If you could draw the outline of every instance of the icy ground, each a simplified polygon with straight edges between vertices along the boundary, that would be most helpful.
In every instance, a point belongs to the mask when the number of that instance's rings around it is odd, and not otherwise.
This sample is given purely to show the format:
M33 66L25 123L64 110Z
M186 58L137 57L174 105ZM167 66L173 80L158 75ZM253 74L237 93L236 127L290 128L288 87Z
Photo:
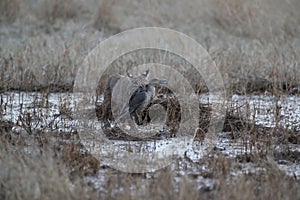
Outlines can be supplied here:
M155 141L145 141L141 142L137 141L109 141L102 135L93 136L83 142L95 156L101 155L101 163L107 165L121 169L126 171L127 164L126 160L132 162L133 159L138 165L131 166L127 171L141 170L135 166L143 166L142 170L149 171L166 166L171 163L175 158L185 156L193 162L197 162L208 152L213 148L217 148L225 155L231 157L246 153L250 149L245 149L241 141L229 139L224 132L217 133L218 139L211 143L201 143L197 141L192 142L191 137L182 142L177 138L172 138ZM21 122L28 121L31 127L37 130L42 130L46 132L52 132L57 131L63 133L75 131L76 127L76 106L81 102L80 98L86 98L77 94L67 93L52 93L48 94L38 93L10 92L0 94L1 98L0 116L1 120L14 122L13 132L26 131ZM300 96L283 96L279 98L267 95L254 95L244 96L234 95L227 103L230 107L238 109L241 114L248 115L258 124L268 127L272 127L276 125L280 125L289 129L293 128L299 131L300 127ZM300 177L300 166L298 162L292 162L284 159L277 163L280 169L284 170L288 174L292 176ZM94 129L86 131L86 135L98 133L101 127L94 114L90 114L88 120ZM200 95L200 102L205 103L221 103L216 96L209 94ZM250 163L244 165L241 171L245 172L256 170ZM300 144L290 144L290 150L300 152ZM179 173L192 173L198 169L189 168L190 172L183 171ZM88 99L90 105L94 105L94 98ZM209 187L210 180L205 180L201 179L200 182L207 182ZM140 163L139 159L144 160L145 167ZM94 112L92 107L86 112ZM25 118L30 114L30 119Z

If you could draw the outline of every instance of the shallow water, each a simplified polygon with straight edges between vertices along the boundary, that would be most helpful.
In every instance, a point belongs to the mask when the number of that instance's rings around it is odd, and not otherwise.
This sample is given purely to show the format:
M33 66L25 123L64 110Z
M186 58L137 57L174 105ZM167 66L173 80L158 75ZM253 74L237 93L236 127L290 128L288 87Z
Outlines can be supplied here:
M132 153L146 153L147 157L141 157L146 161L147 169L151 166L155 169L169 165L176 158L185 156L192 162L198 162L213 148L217 149L227 157L235 157L255 150L246 149L243 141L229 139L226 135L227 133L217 133L217 139L212 142L201 143L197 141L192 142L188 139L186 143L182 143L176 138L167 138L162 140L137 142L115 141L109 141L102 135L96 135L97 139L91 137L92 144L87 140L84 141L94 155L100 152L101 156L101 164L114 167L116 159L121 160L126 157L128 160L132 159ZM29 120L30 125L37 130L42 130L46 132L53 132L58 131L62 133L71 132L77 128L77 124L74 115L77 112L76 107L83 97L77 94L67 93L53 93L49 94L37 93L11 92L1 93L1 120L10 121L14 123L13 131L21 132L25 130L24 126L20 125L22 121ZM226 104L229 108L234 108L238 114L250 117L255 123L268 127L273 127L276 125L280 125L290 129L300 130L300 96L283 96L279 98L266 95L250 95L244 96L234 95ZM284 171L289 175L300 178L300 166L299 161L293 162L282 159L278 163L278 167ZM93 130L86 130L87 135L93 131L98 134L101 127L94 114L88 112L93 112L94 98L86 98L89 103L86 112L88 113L90 126ZM206 94L199 97L201 103L219 104L225 102L219 102L217 96ZM242 168L233 175L237 175L241 173L247 173L250 171L260 170L247 162ZM149 165L149 156L167 157L167 160L159 161L161 166L154 162ZM177 173L190 174L195 173L200 169L191 167L187 171L183 169ZM300 152L300 144L291 144L288 148L292 151L296 151ZM210 188L211 180L198 177L200 182ZM32 117L26 120L26 113L30 113ZM114 160L112 155L116 156Z

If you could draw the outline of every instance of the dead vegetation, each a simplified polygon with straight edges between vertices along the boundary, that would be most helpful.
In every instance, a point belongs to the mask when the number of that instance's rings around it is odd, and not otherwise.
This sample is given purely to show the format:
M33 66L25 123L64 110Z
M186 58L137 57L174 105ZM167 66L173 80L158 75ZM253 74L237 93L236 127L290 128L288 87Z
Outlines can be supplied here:
M195 160L187 155L176 160L168 167L152 172L136 174L123 172L114 170L91 155L81 143L76 131L65 132L59 131L55 128L52 132L42 127L58 126L71 113L65 99L60 101L60 110L57 122L51 121L45 124L46 120L38 120L48 117L39 115L43 113L42 108L49 106L49 98L46 94L39 99L35 100L33 105L34 113L20 111L19 121L15 124L6 121L0 123L0 152L0 164L2 171L0 175L0 196L5 199L60 198L74 199L119 198L130 199L134 198L157 199L200 199L222 198L227 199L250 199L254 198L295 199L299 197L299 182L297 174L288 175L278 168L278 165L286 162L299 163L299 152L290 149L290 144L299 144L299 132L280 127L268 128L257 125L251 121L251 117L245 118L240 110L232 110L228 112L225 120L223 132L218 136L222 139L231 139L233 145L240 144L240 154L233 156L228 156L224 148L216 146L207 155ZM197 135L195 139L204 140L210 116L211 109L204 105L200 105L201 117L199 124L204 135ZM3 99L1 110L10 109L4 106L6 102ZM118 140L133 140L119 136ZM23 128L18 131L17 127Z
M17 19L19 10L20 10L20 4L19 0L2 0L0 3L0 23L11 23L15 21Z
M47 93L51 92L72 91L76 72L82 61L98 43L115 33L132 28L144 26L161 26L181 31L194 38L208 51L223 76L228 96L235 94L264 93L277 97L283 94L299 95L300 89L299 57L300 53L300 25L299 4L298 0L284 1L217 0L185 1L117 1L103 0L99 1L57 0L24 0L1 0L0 5L0 93L7 91L41 91L44 95L41 100L35 100L30 108L20 104L20 115L16 123L2 118L7 109L11 109L1 95L0 104L0 199L175 199L300 199L299 174L288 175L278 166L288 163L299 167L299 152L290 147L300 143L300 129L280 126L268 127L255 124L250 115L236 107L228 108L222 133L219 138L231 141L230 145L240 145L240 155L227 155L224 148L216 146L208 155L195 160L188 156L176 160L170 166L155 172L133 174L117 171L100 162L88 152L80 141L76 131L60 131L66 126L65 121L72 119L72 113L66 100L60 102L60 112L48 122L41 108L49 108ZM207 88L201 77L194 72L191 64L160 51L152 52L145 50L140 52L132 52L131 57L115 60L107 74L122 74L133 66L147 63L146 59L137 54L148 55L152 58L147 61L153 62L167 58L166 64L176 68L190 80L193 89L199 93L207 92ZM203 141L211 118L209 105L199 104L200 115L199 126L196 132L196 140ZM129 138L117 129L103 129L109 139L136 140L141 138ZM98 119L112 120L110 108L101 110L96 103ZM170 123L180 118L176 112L170 114ZM106 76L99 82L103 88ZM162 139L155 136L152 140Z
M120 31L142 26L159 26L171 28L181 31L193 37L206 48L222 73L228 93L277 92L299 93L299 27L298 1L286 1L282 3L276 0L271 3L267 1L212 1L191 1L187 3L168 1L161 2L155 1L150 4L145 2L113 1L103 0L97 3L92 0L83 3L77 0L61 1L52 1L44 0L31 6L32 0L26 0L30 3L15 1L2 1L3 7L1 29L1 58L0 62L1 90L19 89L24 90L44 90L48 88L54 90L72 90L77 68L88 53L92 49L107 36ZM169 5L173 5L173 9L167 9ZM27 38L22 43L19 38Z
M117 171L103 165L97 160L85 153L81 145L75 142L62 142L57 136L53 144L45 143L42 151L35 151L34 148L41 148L31 143L29 147L28 144L13 143L5 138L3 134L14 136L15 133L1 129L0 163L1 167L0 182L0 195L2 199L29 199L50 198L82 199L115 198L130 199L134 198L155 199L220 199L263 199L267 198L278 199L299 199L299 181L279 170L274 160L269 160L271 155L253 153L240 155L235 158L226 157L219 149L215 149L206 156L196 162L182 157L169 167L153 172L141 174L134 174ZM93 176L97 178L102 173L100 184L89 181ZM256 165L254 169L247 172L247 168L243 169L246 165ZM286 155L275 155L275 160L281 160L282 156L286 158ZM186 174L177 174L181 168L185 168ZM299 156L295 155L290 159L294 162ZM205 181L211 181L211 184L205 185ZM48 141L52 137L48 134Z

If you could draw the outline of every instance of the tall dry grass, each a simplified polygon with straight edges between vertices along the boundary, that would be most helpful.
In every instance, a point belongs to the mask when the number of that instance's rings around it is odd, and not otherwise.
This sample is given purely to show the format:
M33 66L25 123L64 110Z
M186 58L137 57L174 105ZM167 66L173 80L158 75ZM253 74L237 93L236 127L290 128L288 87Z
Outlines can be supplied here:
M193 37L206 48L219 68L222 74L229 92L232 90L238 93L268 91L298 91L299 85L299 28L300 18L298 10L300 4L296 1L242 1L238 0L230 1L191 1L187 2L175 1L166 1L162 2L154 1L150 3L134 1L111 1L103 0L99 2L89 0L84 3L75 0L61 1L51 1L45 0L30 6L25 2L11 1L3 1L6 7L5 11L16 13L11 19L16 21L15 25L3 24L0 29L2 34L1 45L1 89L9 89L44 88L52 84L60 88L71 88L76 74L77 66L93 47L110 34L127 29L144 26L159 26L171 28L181 31ZM1 11L3 16L11 15ZM109 30L105 34L101 31ZM28 4L33 0L27 0ZM122 66L126 68L130 66Z
M54 159L52 154L48 152L41 155L35 155L14 149L12 146L8 147L1 142L0 153L1 151L0 162L1 169L0 178L0 195L1 199L95 199L96 196L94 192L82 182L71 181L67 173L68 169L58 160Z
M72 0L44 0L42 7L43 11L41 12L44 13L44 18L50 23L54 23L57 19L61 18L66 19L71 18L75 18L78 14L80 12L79 7L76 1Z
M19 0L1 0L0 3L0 24L3 23L10 23L14 22L17 19L20 8L19 4L20 4Z
M64 161L57 157L53 156L53 152L47 150L42 154L33 154L27 151L23 151L18 147L9 144L5 144L1 140L0 155L0 164L1 168L0 179L0 198L5 199L53 199L51 198L66 199L151 199L270 199L298 199L300 196L299 189L300 187L299 182L288 176L278 169L276 163L257 157L253 157L251 161L227 158L218 151L213 152L208 156L194 163L182 159L175 162L173 166L168 167L152 173L138 174L130 174L116 171L104 166L99 169L99 175L93 178L87 175L70 174L70 166L64 164ZM247 172L246 168L244 172L239 173L239 169L246 165L253 163L259 167ZM181 168L185 169L186 173L182 174ZM95 182L87 181L91 179L95 180ZM206 182L211 182L208 186Z

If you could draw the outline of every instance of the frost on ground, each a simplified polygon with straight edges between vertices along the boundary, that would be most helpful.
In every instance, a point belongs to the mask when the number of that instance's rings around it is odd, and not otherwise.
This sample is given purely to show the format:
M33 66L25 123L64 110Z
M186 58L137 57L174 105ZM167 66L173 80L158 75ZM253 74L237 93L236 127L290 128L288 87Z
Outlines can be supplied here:
M84 146L96 157L101 159L99 159L102 164L125 170L130 159L136 159L136 164L144 165L144 169L151 170L151 166L155 169L164 167L170 164L175 158L186 158L193 163L197 163L213 150L221 152L225 157L234 158L260 151L258 144L251 149L248 141L243 138L233 139L227 136L231 133L223 132L217 133L217 140L208 142L202 141L196 141L192 142L191 138L184 140L181 138L166 138L161 140L149 141L136 141L108 140L101 132L101 125L93 114L94 109L87 109L87 116L91 116L88 120L90 129L82 130L85 133L80 135ZM74 116L76 112L76 106L80 100L80 95L69 93L52 93L48 94L40 93L8 92L1 94L2 104L2 113L1 120L13 122L13 131L18 132L42 131L48 133L57 131L63 134L74 132L77 124ZM300 114L300 98L296 96L283 96L278 99L274 97L265 95L260 95L244 96L234 95L231 101L226 103L231 107L235 107L240 115L249 115L252 120L257 124L272 127L280 125L284 126L290 129L294 128L299 130ZM289 175L300 177L299 165L299 160L292 161L286 160L283 157L277 160L279 167ZM281 152L287 148L296 154L300 152L299 144L289 144L288 147L274 144L274 148ZM205 103L219 103L213 95L207 95L205 94L200 96L200 102ZM160 162L161 166L156 162L150 163L151 159L168 158ZM94 98L88 100L93 104ZM133 165L131 171L138 165ZM249 168L249 164L243 167ZM252 170L256 170L253 165ZM121 163L122 165L116 166Z

